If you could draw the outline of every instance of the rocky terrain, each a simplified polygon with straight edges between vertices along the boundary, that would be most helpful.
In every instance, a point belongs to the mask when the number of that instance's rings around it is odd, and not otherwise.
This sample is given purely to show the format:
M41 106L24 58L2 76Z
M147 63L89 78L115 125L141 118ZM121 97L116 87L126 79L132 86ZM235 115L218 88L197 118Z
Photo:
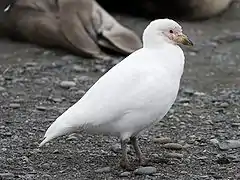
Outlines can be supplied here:
M218 17L202 22L180 22L184 30L196 45L192 48L184 48L186 56L186 64L178 99L166 117L160 122L141 135L140 140L143 152L151 159L147 167L137 167L134 156L130 159L135 163L136 170L132 172L126 172L118 166L120 157L118 139L114 138L87 134L83 132L69 135L57 139L42 148L37 148L46 129L59 115L74 103L88 90L99 77L115 64L121 61L123 57L114 57L109 62L96 59L90 60L64 53L64 52L41 48L35 45L12 42L4 39L0 41L0 165L0 179L46 180L55 179L82 179L134 179L195 180L213 180L217 179L228 180L240 179L240 45L240 2L236 1L229 11ZM114 15L120 22L136 31L140 36L149 20ZM129 149L129 154L133 155L132 149Z

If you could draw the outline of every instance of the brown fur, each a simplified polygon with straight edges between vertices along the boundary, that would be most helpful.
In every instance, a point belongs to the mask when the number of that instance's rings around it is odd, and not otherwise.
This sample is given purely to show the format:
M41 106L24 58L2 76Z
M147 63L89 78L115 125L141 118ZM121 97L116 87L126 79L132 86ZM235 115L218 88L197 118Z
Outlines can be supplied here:
M141 41L137 35L132 31L121 25L94 1L92 0L17 0L7 13L5 23L6 28L10 33L10 35L44 46L56 47L62 47L76 54L88 57L94 57L103 58L108 56L102 51L101 47L107 48L123 54L128 54L141 47L142 45Z

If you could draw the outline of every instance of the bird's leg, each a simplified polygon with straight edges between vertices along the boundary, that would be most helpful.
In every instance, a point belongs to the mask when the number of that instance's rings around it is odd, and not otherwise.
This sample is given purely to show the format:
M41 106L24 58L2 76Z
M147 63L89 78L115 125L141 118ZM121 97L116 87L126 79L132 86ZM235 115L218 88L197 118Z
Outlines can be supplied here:
M122 153L122 157L120 163L121 167L125 169L131 169L130 166L127 154L127 140L121 140L121 145Z
M130 137L130 141L133 146L134 149L137 157L139 161L140 166L141 165L145 165L147 164L147 160L141 151L141 149L140 149L138 141L136 137L134 136L132 137Z

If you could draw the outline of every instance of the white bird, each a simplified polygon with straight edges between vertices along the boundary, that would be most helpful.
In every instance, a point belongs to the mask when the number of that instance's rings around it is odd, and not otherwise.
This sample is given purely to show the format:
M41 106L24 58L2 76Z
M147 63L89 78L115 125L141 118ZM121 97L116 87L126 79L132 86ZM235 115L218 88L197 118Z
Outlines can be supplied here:
M146 160L139 147L137 137L142 131L154 123L162 119L167 113L175 101L178 93L182 74L183 74L185 57L182 49L178 46L181 44L192 46L194 44L182 32L181 26L175 21L168 19L158 19L151 22L146 28L143 33L143 47L131 54L112 68L97 81L86 93L81 99L68 109L52 123L45 133L44 139L39 146L43 146L44 144L57 137L74 132L78 129L83 129L90 133L99 133L109 135L117 136L121 139L122 157L120 164L123 168L129 169L130 167L126 149L127 143L129 139L132 144L140 164L144 164Z

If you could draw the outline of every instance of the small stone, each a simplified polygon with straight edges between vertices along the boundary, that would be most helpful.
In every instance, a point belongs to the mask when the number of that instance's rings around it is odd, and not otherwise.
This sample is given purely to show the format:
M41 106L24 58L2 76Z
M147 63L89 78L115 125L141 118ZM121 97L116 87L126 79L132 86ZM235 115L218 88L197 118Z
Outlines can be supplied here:
M192 56L196 56L198 54L195 52L189 52L189 55Z
M121 145L118 143L114 144L113 144L110 149L115 153L120 153L121 151ZM131 151L130 150L129 146L127 146L127 152Z
M11 103L10 105L9 103L9 107L15 109L20 108L20 104L16 103Z
M47 107L41 106L36 106L36 109L40 111L46 111L47 109Z
M177 153L166 153L166 157L171 158L175 158L182 159L183 158L183 154Z
M83 67L78 65L74 65L73 68L74 71L77 72L86 72L87 70L87 69Z
M61 87L64 88L70 88L76 86L76 83L73 81L62 81L60 84Z
M169 149L175 150L179 150L183 149L183 146L181 144L175 143L167 143L163 145L164 148Z
M240 127L240 123L232 123L232 125L231 123L232 127Z
M4 179L2 180L6 179L10 179L11 177L11 179L14 178L14 174L12 173L0 173L0 179Z
M18 99L14 99L13 102L16 103L21 103L25 101L25 100L20 98Z
M47 179L45 180L49 179L49 180L53 178L48 174L44 174L43 176L42 174L42 179Z
M231 149L240 148L240 140L226 140L226 141L219 143L218 144L220 149L222 150L226 150Z
M54 168L58 167L58 164L56 163L52 163L51 166L52 167Z
M0 86L0 92L2 92L6 90L5 88Z
M186 89L183 90L183 93L189 96L192 96L194 93L195 92L191 89L186 88Z
M35 62L28 62L24 64L29 67L36 66L38 64Z
M229 158L228 158L224 156L220 157L222 156L219 156L216 161L218 164L229 164L230 162Z
M62 102L63 99L61 98L53 98L51 99L55 102Z
M83 96L86 92L83 90L78 90L76 93L76 94L81 95Z
M154 138L153 141L155 143L163 144L170 143L172 142L170 138L168 137L160 137L158 138Z
M178 102L183 104L186 103L190 103L190 99L186 98L179 98Z
M224 102L220 104L219 107L224 108L225 108L229 107L229 103L225 102Z
M199 160L205 160L209 157L205 156L201 156L201 157L196 158Z
M156 173L157 171L158 170L154 167L150 166L145 166L147 167L141 167L135 170L134 173L137 175L151 175Z
M199 96L205 96L206 94L202 92L195 92L194 95Z
M12 136L12 133L10 132L5 132L7 133L3 133L3 135L8 137Z
M76 136L72 135L71 135L65 140L72 141L77 141L78 139Z
M42 163L42 168L45 169L50 169L50 164L48 163L44 163L43 165Z
M123 177L127 177L131 175L131 173L129 172L123 172L118 176Z
M53 154L59 154L60 153L58 149L57 149L53 151Z
M220 142L216 139L210 139L210 142L215 145L219 143Z
M96 173L107 173L111 171L111 168L109 167L106 167L102 168L95 170Z
M3 152L7 151L7 148L3 148L1 149Z

